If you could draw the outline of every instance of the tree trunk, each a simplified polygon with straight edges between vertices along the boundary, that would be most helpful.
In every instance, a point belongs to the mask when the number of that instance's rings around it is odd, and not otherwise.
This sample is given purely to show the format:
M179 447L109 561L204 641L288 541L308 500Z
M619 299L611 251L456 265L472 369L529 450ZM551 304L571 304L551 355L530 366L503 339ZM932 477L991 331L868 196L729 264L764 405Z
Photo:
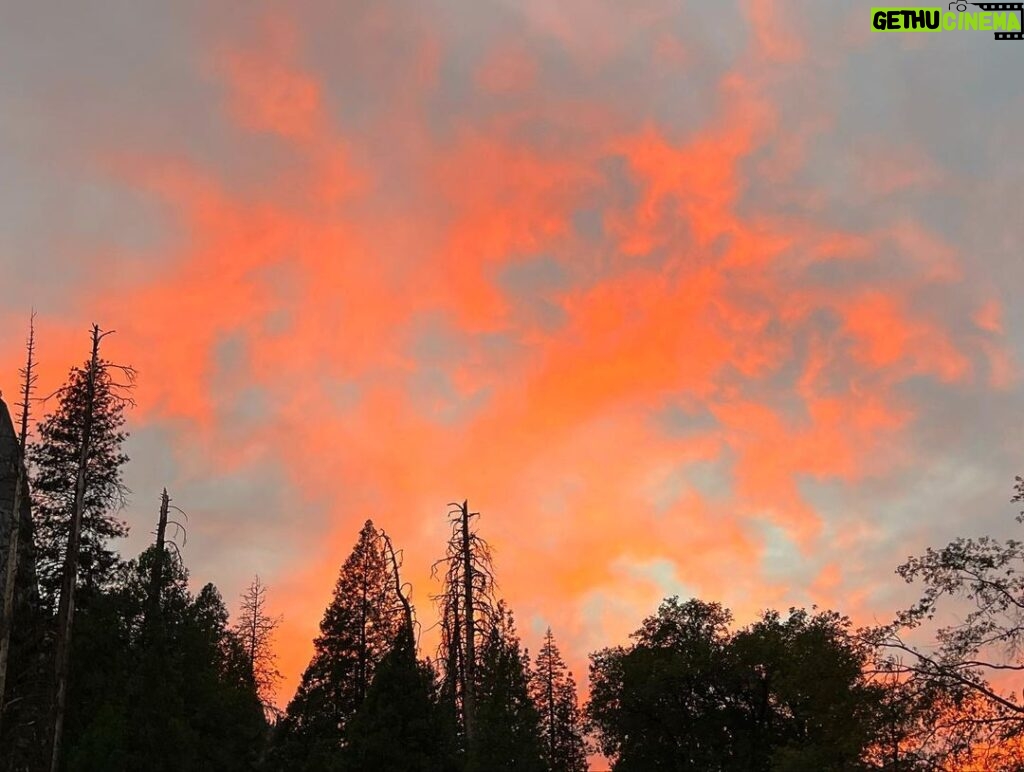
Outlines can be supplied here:
M367 636L368 598L367 573L367 557L364 553L362 569L360 614L359 649L358 699L360 706L365 699L368 686L368 669Z
M165 487L161 496L161 502L156 539L154 560L151 571L148 599L149 606L148 621L153 625L161 614L160 599L164 580L163 575L163 568L165 560L166 534L169 512L169 496Z
M26 454L31 392L34 382L34 324L31 320L27 347L27 362L23 373L22 400L17 454L15 460L17 467L16 481L11 512L4 585L2 617L0 617L0 722L2 722L10 647L10 638L13 627L14 600L20 554L19 543L23 492L26 486Z
M392 543L389 536L381 529L379 533L387 551L391 565L396 594L402 604L405 622L411 636L414 634L413 630L414 626L412 608L408 598L405 595L400 577L398 559ZM412 639L415 647L415 638Z
M464 611L466 638L464 667L463 672L463 706L467 751L472 751L475 738L475 619L473 593L474 589L473 576L473 565L469 525L468 501L464 500L461 510L462 548L464 591Z
M54 696L52 710L52 732L50 740L50 771L58 771L67 698L67 686L70 661L72 630L75 607L75 592L78 574L78 564L85 496L87 485L87 468L92 430L96 381L99 367L99 345L101 337L99 327L94 325L92 331L92 349L87 380L86 397L74 500L57 620Z
M554 645L550 627L547 632L547 670L546 679L548 710L549 736L549 745L550 759L554 761L556 745L555 713L554 692L553 659Z
M458 598L452 605L452 628L451 639L452 643L449 647L449 654L448 673L454 674L450 679L453 699L457 703L460 696L464 693L463 689L465 682L463 661L462 628Z
M254 684L258 682L256 670L259 628L259 579L257 575L254 584L254 594L253 611L250 623L249 662L251 672Z

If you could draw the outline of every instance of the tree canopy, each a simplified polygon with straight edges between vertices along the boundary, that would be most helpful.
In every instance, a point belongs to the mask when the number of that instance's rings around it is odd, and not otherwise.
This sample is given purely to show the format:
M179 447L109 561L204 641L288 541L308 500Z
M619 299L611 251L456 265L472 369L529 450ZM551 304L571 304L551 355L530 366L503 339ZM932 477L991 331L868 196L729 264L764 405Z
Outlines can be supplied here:
M464 500L448 507L448 536L434 565L437 651L433 661L420 653L420 626L402 570L402 551L370 520L365 521L341 566L297 691L283 712L276 705L275 616L267 587L258 577L246 590L234 619L213 583L193 591L185 561L184 531L166 490L162 491L154 543L129 560L117 551L126 527L118 514L127 492L123 482L125 418L134 371L99 358L100 328L93 326L93 357L72 371L27 447L27 418L18 439L4 404L0 419L0 509L5 560L18 556L4 602L5 678L0 683L0 770L297 770L301 772L584 772L591 744L619 772L962 772L979 769L1014 772L1024 769L1024 705L1006 680L1024 670L1024 541L961 537L906 561L896 570L921 596L890 623L856 630L842 613L817 609L766 610L743 626L718 602L670 597L624 642L590 654L588 702L581 708L575 679L549 626L532 660L498 587L496 565L478 513ZM1013 502L1024 503L1024 479L1017 477ZM22 395L27 406L31 382L29 367ZM538 636L544 622L532 615L530 626Z

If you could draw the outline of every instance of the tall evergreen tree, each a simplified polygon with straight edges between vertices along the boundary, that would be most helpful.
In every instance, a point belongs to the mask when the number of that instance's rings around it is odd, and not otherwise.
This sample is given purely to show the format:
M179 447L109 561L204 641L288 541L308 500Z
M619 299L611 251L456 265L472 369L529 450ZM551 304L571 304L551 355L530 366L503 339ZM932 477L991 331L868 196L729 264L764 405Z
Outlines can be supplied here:
M340 570L333 596L320 624L320 633L314 642L314 654L302 677L299 687L280 724L276 756L283 768L310 770L336 769L344 743L346 726L366 697L376 669L391 648L403 623L403 609L396 592L384 544L371 521L367 520L352 551Z
M40 543L44 569L48 567L46 557L57 559L63 542L63 557L53 577L41 571L41 583L57 601L53 692L48 750L51 772L57 772L61 763L61 747L66 708L75 614L79 604L103 589L99 583L116 563L116 554L107 548L107 540L126 531L125 525L113 519L107 511L114 496L124 499L119 470L124 458L119 449L124 436L120 430L124 398L119 396L110 371L117 369L132 380L135 372L129 368L119 368L99 358L100 341L106 336L95 323L91 331L91 353L83 370L73 370L70 382L62 389L59 412L41 423L37 462L40 473L35 484L43 502L36 510L40 517ZM60 576L59 593L45 581Z
M542 646L537 655L530 683L530 692L541 718L541 747L549 772L587 772L586 748L575 682L562 657L549 626Z
M228 623L228 612L219 591L212 583L203 587L189 606L182 638L183 655L190 659L182 665L185 677L183 689L186 714L198 734L209 738L203 745L197 769L252 770L262 755L268 728L257 685L253 680L244 643Z
M347 726L343 768L348 772L378 769L393 769L408 772L446 772L457 769L453 734L448 731L439 708L435 672L430 663L418 661L414 634L415 626L412 607L400 577L400 558L387 535L381 530L380 536L391 567L395 590L403 608L403 621L396 640L377 668L365 699Z
M247 650L241 637L228 624L228 613L216 588L208 584L193 598L188 589L188 575L176 543L167 532L167 525L182 527L170 517L170 497L163 491L155 543L136 560L123 565L116 578L77 615L71 673L76 687L70 694L65 740L67 768L79 770L137 769L160 770L198 769L251 770L258 764L266 728Z
M71 369L67 382L60 391L56 409L44 417L37 427L37 441L31 446L33 511L37 549L37 564L41 596L50 608L55 608L63 577L69 530L74 512L79 465L87 419L91 415L85 469L77 579L79 590L99 587L117 562L117 555L110 547L110 540L127 535L127 525L116 516L124 504L127 491L122 478L122 468L128 459L122 448L127 435L124 429L124 409L131 403L123 387L130 386L134 376L130 369L118 367L99 357L94 368L91 361Z
M417 660L413 635L404 625L395 645L379 664L365 700L346 728L347 740L343 754L345 772L363 772L367 770L402 770L406 772L448 772L457 768L452 746L444 727L435 692L435 674L431 665Z
M503 602L499 602L482 652L477 686L478 702L477 742L468 757L468 769L472 772L541 772L546 769L540 750L540 716L529 694L530 671L528 654L521 647L512 615Z

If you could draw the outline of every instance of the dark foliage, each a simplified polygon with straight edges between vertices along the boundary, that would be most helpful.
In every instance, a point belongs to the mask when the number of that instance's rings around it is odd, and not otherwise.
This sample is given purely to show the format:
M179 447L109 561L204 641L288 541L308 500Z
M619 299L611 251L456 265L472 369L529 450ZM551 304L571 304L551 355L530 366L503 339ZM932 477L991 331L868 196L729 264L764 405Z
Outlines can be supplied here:
M517 636L512 615L502 602L498 604L481 656L477 683L478 705L478 743L469 756L468 767L471 771L492 772L542 772L547 768L540 755L540 716L529 695L529 659Z
M56 409L44 417L37 427L37 441L31 446L33 510L38 581L43 602L55 610L61 584L76 483L86 402L88 364L70 370L68 381L58 394ZM86 604L93 590L101 590L115 568L118 558L110 544L111 540L127 535L127 527L117 514L124 504L126 491L122 478L122 467L129 460L121 448L128 434L123 430L126 399L115 377L121 370L102 360L97 370L92 429L87 465L88 484L85 493L78 572L78 605Z
M76 619L72 665L72 687L65 737L68 770L142 769L153 770L208 769L245 770L254 768L262 747L266 726L242 644L228 626L228 613L216 588L206 584L194 598L187 592L185 570L175 563L161 594L161 614L158 623L146 624L145 615L150 562L154 556L152 548L137 561L125 565L118 586L100 594Z
M754 624L736 633L729 633L730 613L718 605L692 600L681 604L675 597L662 604L658 614L644 621L631 646L606 649L591 656L592 695L586 711L603 753L614 759L616 772L639 770L707 771L746 770L856 770L868 768L862 762L873 737L879 693L864 674L869 654L850 631L848 621L835 614L792 610L786 619L771 611Z
M454 738L446 731L437 701L433 668L417 659L412 632L405 626L392 649L379 664L366 698L346 729L346 741L341 768L349 772L367 772L373 770L403 770L409 772L452 772L458 768L455 758Z
M360 533L356 544L340 570L332 600L321 621L320 634L314 642L314 654L302 677L299 688L278 728L274 758L280 768L303 770L335 770L344 743L345 727L365 699L376 669L391 648L401 627L403 614L383 544L371 521L367 521Z
M1017 694L994 686L992 675L1024 671L1024 547L1019 540L961 539L908 560L897 572L907 581L923 584L921 598L886 627L855 631L839 613L791 609L785 615L769 610L749 626L733 630L731 613L719 604L669 598L632 636L632 642L591 654L589 703L581 713L573 679L549 629L532 667L507 606L497 600L491 552L466 501L449 509L450 539L434 570L441 582L438 662L420 660L414 611L399 573L401 553L367 520L341 570L299 689L275 725L273 632L278 620L267 615L262 584L251 585L234 625L213 584L192 595L179 546L165 536L170 498L164 492L156 545L124 563L111 542L127 533L117 514L123 502L124 391L115 378L129 371L102 361L98 367L79 553L71 555L65 588L80 590L63 629L72 629L66 698L60 770L294 770L314 772L585 772L588 731L618 772L937 772L965 768L1020 772L1024 711ZM0 736L0 772L45 769L53 672L57 604L74 500L88 370L75 367L32 447L31 511L14 513L18 452L0 458L0 502L23 542L24 560L17 565L8 688ZM904 639L925 628L936 643L925 650ZM958 612L946 626L935 620L947 604ZM1024 480L1018 478L1014 501L1024 501Z
M530 684L530 693L540 717L541 747L545 761L550 772L587 772L586 746L575 682L562 657L553 635L549 627L535 661Z

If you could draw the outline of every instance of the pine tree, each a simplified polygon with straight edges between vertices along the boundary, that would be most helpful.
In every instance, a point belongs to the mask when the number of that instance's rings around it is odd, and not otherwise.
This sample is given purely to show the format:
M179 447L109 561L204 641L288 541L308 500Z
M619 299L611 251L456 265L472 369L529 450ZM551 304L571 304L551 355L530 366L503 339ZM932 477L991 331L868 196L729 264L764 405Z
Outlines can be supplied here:
M123 483L121 469L128 459L122 449L127 434L123 429L125 407L131 404L124 387L130 386L135 374L128 368L118 367L101 358L96 361L94 382L90 396L90 372L94 370L90 361L70 371L67 383L59 392L59 400L55 411L45 416L37 429L38 441L31 446L33 511L37 549L37 568L42 599L51 609L56 607L63 576L69 529L73 514L80 457L87 414L91 404L91 423L86 462L78 566L78 590L100 587L117 562L116 554L109 547L110 540L127 536L127 525L115 515L124 503L127 490ZM115 379L118 374L125 375L123 385Z
M472 772L529 772L545 770L539 743L540 729L540 716L529 695L530 670L528 654L521 647L512 615L503 602L499 602L481 657L477 687L478 701L478 732L476 748L469 757L468 769Z
M543 644L536 658L530 684L530 692L541 718L541 741L542 751L550 772L587 772L586 747L575 682L562 657L549 627Z
M403 610L396 592L385 546L371 521L367 520L352 551L340 570L333 596L320 624L320 633L314 642L314 654L302 677L297 693L289 705L280 727L279 747L275 755L284 767L310 770L335 768L344 742L345 727L367 696L375 671L394 643L403 623Z
M268 730L264 709L251 675L249 659L244 643L229 625L226 607L216 587L207 583L188 606L180 637L183 703L186 707L185 717L192 732L199 737L195 769L250 770L256 767Z
M168 772L185 769L210 769L241 772L257 768L266 725L250 674L246 650L228 622L228 612L215 586L207 584L193 599L187 588L188 574L176 555L165 555L158 622L149 621L152 568L157 558L152 545L137 560L126 563L115 586L97 596L76 620L75 655L65 740L67 768L79 770L141 769Z
M376 769L409 772L445 772L456 768L453 751L443 726L434 688L435 676L433 668L417 659L413 637L409 629L404 626L395 644L378 666L366 698L347 726L342 769L353 772Z
M353 772L374 769L402 770L406 772L443 772L456 769L454 739L446 730L437 700L435 671L429 662L420 662L417 657L414 632L415 625L412 607L400 577L400 558L387 535L381 530L380 538L391 567L394 589L402 605L403 617L400 631L390 650L377 667L365 699L346 727L346 741L343 753L343 769Z
M118 559L106 546L108 538L126 533L126 526L113 519L108 511L115 496L123 500L124 489L120 481L120 467L125 459L121 451L124 398L119 397L110 371L116 368L99 357L100 342L106 336L95 323L91 332L91 354L83 369L72 370L70 382L61 392L60 408L40 425L40 442L35 455L40 473L35 482L43 503L39 506L42 568L52 567L52 572L41 571L41 585L57 598L57 627L55 639L54 680L49 742L50 772L57 772L61 762L61 745L65 718L75 612L80 602L79 583L83 582L86 599L102 589L97 579L104 579ZM59 595L52 582L48 588L45 581L60 576ZM129 368L117 368L131 380L135 372ZM49 567L46 558L54 559Z

